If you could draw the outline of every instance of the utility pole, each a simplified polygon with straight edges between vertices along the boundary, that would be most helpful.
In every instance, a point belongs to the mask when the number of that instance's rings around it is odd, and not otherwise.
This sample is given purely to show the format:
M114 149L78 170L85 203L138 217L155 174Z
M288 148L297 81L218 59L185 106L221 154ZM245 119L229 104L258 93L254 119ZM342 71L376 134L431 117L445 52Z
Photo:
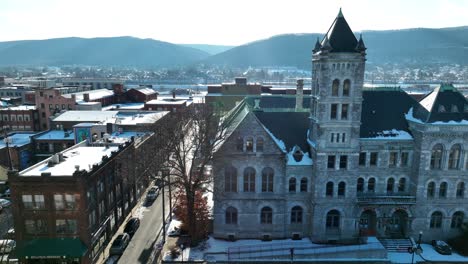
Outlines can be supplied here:
M163 177L162 184L162 218L163 237L163 243L165 243L166 234L166 230L165 228L166 224L165 219L165 195L164 188L165 190L164 177L164 172L162 176Z
M12 171L13 169L11 157L9 145L10 143L11 145L12 141L10 137L8 137L8 135L6 131L6 128L5 130L5 134L4 141L6 145L7 151L8 162L9 166L9 170Z

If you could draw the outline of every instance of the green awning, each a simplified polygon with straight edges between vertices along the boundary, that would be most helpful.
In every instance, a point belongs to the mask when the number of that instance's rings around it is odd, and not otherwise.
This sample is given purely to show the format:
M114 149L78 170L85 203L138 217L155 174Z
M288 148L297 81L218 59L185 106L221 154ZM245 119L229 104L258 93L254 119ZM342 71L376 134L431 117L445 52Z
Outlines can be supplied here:
M87 249L83 242L78 238L38 238L25 241L19 245L17 243L17 248L15 251L17 257L22 258L39 258L43 257L48 258L55 257L78 258L84 256L87 251Z

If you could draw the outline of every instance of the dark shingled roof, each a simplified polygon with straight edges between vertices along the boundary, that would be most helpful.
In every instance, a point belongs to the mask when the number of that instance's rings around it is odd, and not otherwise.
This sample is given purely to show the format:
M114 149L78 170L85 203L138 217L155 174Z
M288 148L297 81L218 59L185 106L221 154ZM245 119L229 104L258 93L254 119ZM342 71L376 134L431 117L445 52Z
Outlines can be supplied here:
M322 45L323 47L327 38L330 46L332 48L330 52L359 52L356 50L358 43L358 41L355 36L341 12L341 8L338 15L332 24L326 35L322 41Z
M451 85L445 84L435 89L421 100L413 112L414 117L419 119L427 123L431 123L439 121L443 122L454 121L458 122L464 120L468 120L468 112L465 110L468 106L468 101L456 88Z
M296 103L296 97L294 96L281 95L277 96L259 96L261 97L250 96L245 98L246 103L251 107L255 107L255 99L260 99L260 105L259 103L260 108L286 108L295 109ZM304 96L303 101L303 108L310 108L310 104L311 98L308 96Z
M304 153L309 151L307 140L307 131L309 127L309 112L254 112L254 113L261 123L277 138L284 142L288 152L297 144Z
M411 134L409 130L405 115L411 107L415 106L417 103L414 99L405 92L398 88L391 90L371 90L363 91L363 98L361 118L360 137L363 138L370 138L378 136L377 133L387 130L391 130L393 129L406 131Z

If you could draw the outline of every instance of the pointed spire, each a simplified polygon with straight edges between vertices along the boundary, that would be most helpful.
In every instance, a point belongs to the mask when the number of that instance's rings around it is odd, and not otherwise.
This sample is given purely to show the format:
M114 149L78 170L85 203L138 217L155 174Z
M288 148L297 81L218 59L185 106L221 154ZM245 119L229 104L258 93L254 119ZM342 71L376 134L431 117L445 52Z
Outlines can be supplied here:
M357 51L361 52L366 50L367 49L362 38L362 34L360 34L360 37L358 43L356 47L356 51Z
M331 52L357 52L355 49L358 43L358 41L355 36L344 17L340 7L338 15L335 19L328 31L326 35L328 39L329 44L331 48ZM322 42L322 46L324 46L325 38Z
M341 7L340 6L339 12L337 16L337 18L342 18L345 16L343 16Z
M331 46L327 35L325 35L325 37L322 42L321 45L322 46L321 49L330 51L332 48L332 46Z
M319 41L319 39L317 36L317 40L315 46L313 50L313 53L315 53L319 51L322 47Z

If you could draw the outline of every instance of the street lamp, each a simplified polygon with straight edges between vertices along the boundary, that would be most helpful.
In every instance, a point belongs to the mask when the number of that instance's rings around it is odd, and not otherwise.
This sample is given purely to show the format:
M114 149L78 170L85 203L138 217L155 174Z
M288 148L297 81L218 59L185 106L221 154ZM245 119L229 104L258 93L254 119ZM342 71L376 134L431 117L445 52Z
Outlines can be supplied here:
M418 240L416 246L412 246L414 247L410 248L410 252L412 255L412 259L411 264L414 264L414 258L415 252L418 255L420 255L422 252L423 251L421 245L422 236L423 232L421 231L420 230Z
M12 144L12 139L7 135L6 134L4 139L3 139L6 145L8 156L9 170L12 171L13 169L11 157L10 151L9 144Z

